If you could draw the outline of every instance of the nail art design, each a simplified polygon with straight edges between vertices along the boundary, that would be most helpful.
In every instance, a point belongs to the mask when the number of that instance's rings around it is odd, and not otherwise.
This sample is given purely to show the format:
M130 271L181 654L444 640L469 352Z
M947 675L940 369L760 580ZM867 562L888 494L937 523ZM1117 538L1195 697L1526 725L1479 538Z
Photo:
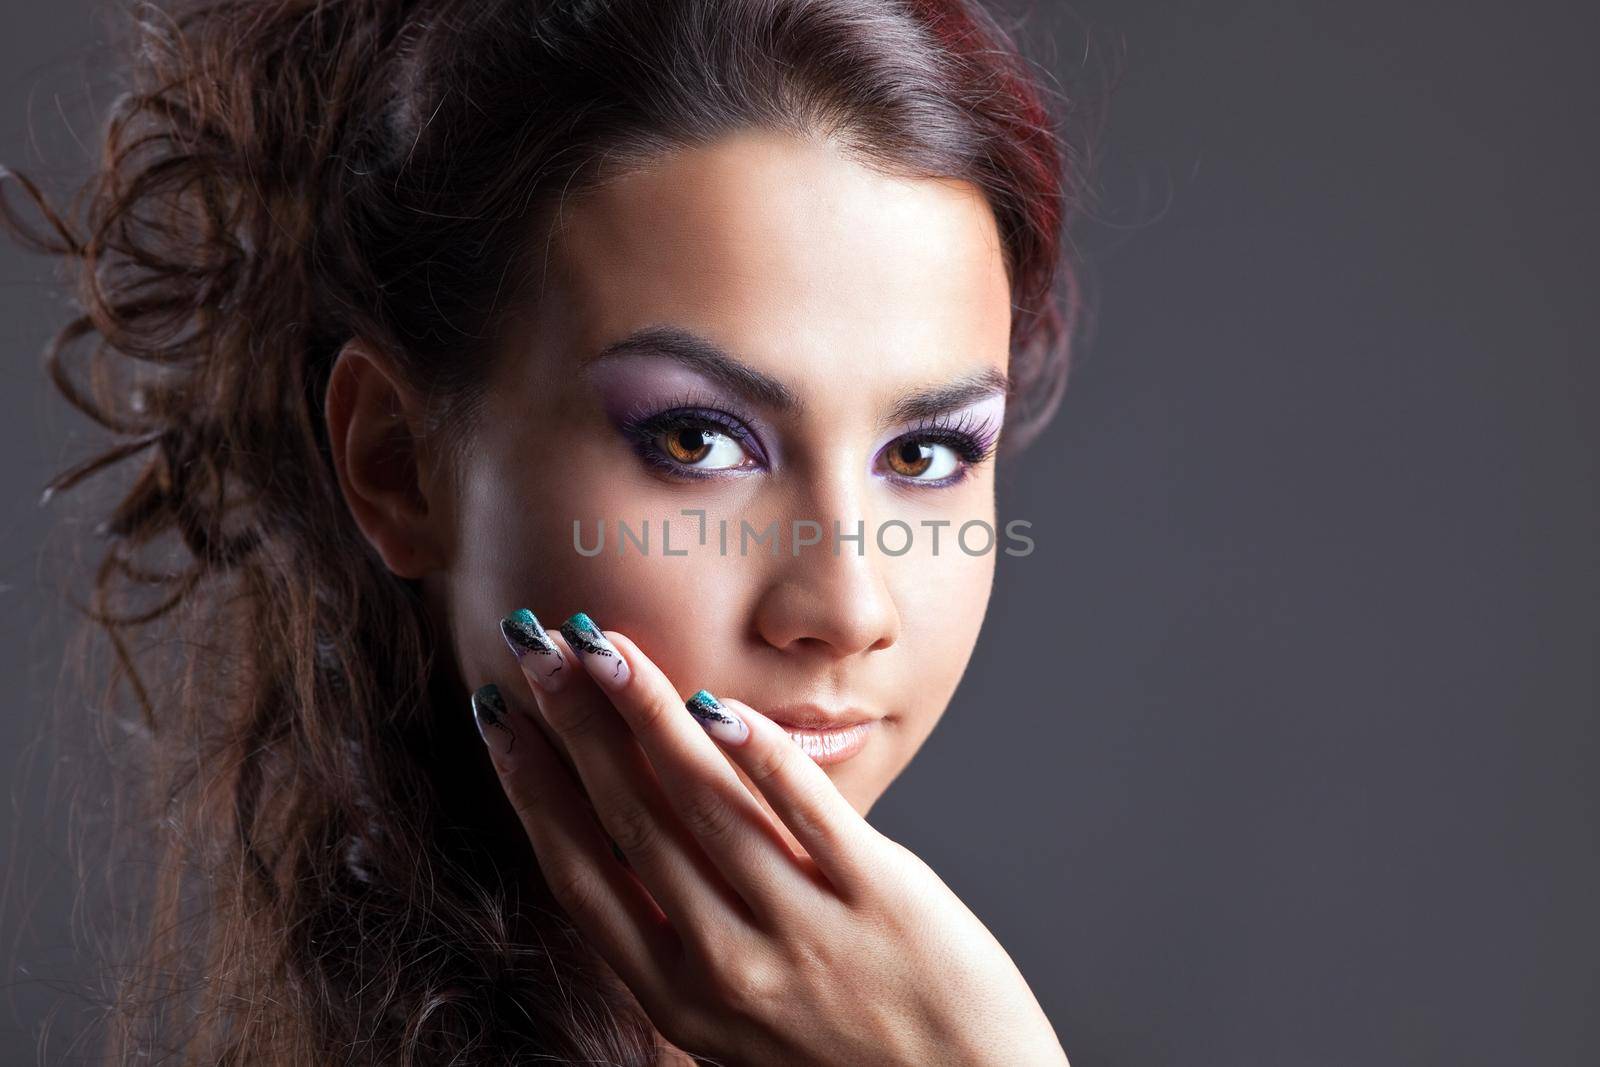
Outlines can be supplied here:
M490 683L482 686L472 694L471 705L479 733L485 742L503 753L508 753L513 749L516 736L509 722L509 710L496 684ZM491 740L488 730L502 731L506 736L503 741L497 736Z
M748 726L742 719L729 713L721 703L707 690L701 689L685 702L688 710L712 736L734 743L741 741L748 733Z
M536 678L554 689L562 680L555 677L563 668L562 656L532 611L520 607L500 620L500 629L508 645L520 662L529 654L537 658L531 661Z
M613 645L585 613L580 612L574 614L561 624L560 631L568 642L582 653L602 657L610 657L615 662L610 679L619 684L627 678L627 665Z

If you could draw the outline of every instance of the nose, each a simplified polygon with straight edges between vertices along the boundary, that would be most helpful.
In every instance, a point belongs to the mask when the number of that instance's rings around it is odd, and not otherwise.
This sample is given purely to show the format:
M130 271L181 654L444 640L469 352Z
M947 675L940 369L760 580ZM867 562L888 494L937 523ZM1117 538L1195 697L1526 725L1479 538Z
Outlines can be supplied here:
M889 648L898 638L902 621L875 540L876 526L864 513L836 508L829 514L814 517L822 529L817 543L792 547L793 521L785 528L771 580L757 603L755 625L763 640L776 649L792 652L809 650L832 660ZM818 537L816 527L802 524L799 531L804 538ZM835 555L835 520L841 535ZM859 528L862 538L852 539Z

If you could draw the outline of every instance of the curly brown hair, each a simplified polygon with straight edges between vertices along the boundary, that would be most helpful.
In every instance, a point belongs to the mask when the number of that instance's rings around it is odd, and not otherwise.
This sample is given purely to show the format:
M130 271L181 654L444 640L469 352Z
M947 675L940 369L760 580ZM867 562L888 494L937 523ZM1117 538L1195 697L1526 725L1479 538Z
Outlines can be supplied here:
M62 211L27 176L3 169L46 225L26 225L0 185L0 222L29 248L65 257L78 312L49 343L45 366L64 399L106 431L112 443L49 482L46 499L122 462L133 466L109 501L88 506L102 539L81 633L105 638L114 660L89 706L112 771L118 817L102 844L122 898L141 903L106 944L105 1053L113 1060L218 1064L580 1062L644 1067L658 1061L653 1029L541 885L505 879L519 834L494 783L461 781L464 690L415 583L390 573L351 520L331 464L322 404L334 356L352 336L375 341L430 409L426 430L457 465L472 435L487 362L561 203L668 152L750 126L827 136L863 163L898 173L967 180L984 192L999 224L1014 306L1007 450L1025 447L1059 405L1084 302L1064 235L1086 202L1096 113L1040 77L1000 18L970 0L218 0L135 7L127 41L126 88L111 106L94 172Z

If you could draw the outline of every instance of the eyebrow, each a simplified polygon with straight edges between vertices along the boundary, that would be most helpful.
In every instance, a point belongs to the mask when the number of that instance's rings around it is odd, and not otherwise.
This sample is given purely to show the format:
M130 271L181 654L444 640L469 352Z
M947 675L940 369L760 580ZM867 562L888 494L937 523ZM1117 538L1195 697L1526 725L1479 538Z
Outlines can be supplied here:
M807 408L801 398L782 381L739 361L713 340L679 326L656 326L640 329L606 345L589 360L590 364L626 355L652 355L668 357L708 377L748 401L787 415L802 415ZM1009 391L1010 380L1002 370L989 366L940 385L910 390L895 398L884 421L885 425L933 417Z

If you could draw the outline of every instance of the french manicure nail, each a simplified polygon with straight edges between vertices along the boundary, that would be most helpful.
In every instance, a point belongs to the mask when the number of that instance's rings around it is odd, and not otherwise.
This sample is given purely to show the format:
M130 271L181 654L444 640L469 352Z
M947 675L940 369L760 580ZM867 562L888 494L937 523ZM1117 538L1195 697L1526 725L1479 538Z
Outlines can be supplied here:
M500 631L527 675L547 691L556 691L565 684L564 660L560 652L531 610L520 607L500 620Z
M700 689L685 702L688 710L712 736L732 744L738 744L748 736L749 728L743 719L730 713L708 690Z
M481 737L494 753L507 763L515 745L516 737L509 710L497 685L490 683L479 687L471 696L471 704L476 724Z
M594 657L592 672L598 682L610 689L619 689L628 682L630 671L629 666L612 643L585 613L579 612L574 614L561 624L560 631L567 641L583 657Z

